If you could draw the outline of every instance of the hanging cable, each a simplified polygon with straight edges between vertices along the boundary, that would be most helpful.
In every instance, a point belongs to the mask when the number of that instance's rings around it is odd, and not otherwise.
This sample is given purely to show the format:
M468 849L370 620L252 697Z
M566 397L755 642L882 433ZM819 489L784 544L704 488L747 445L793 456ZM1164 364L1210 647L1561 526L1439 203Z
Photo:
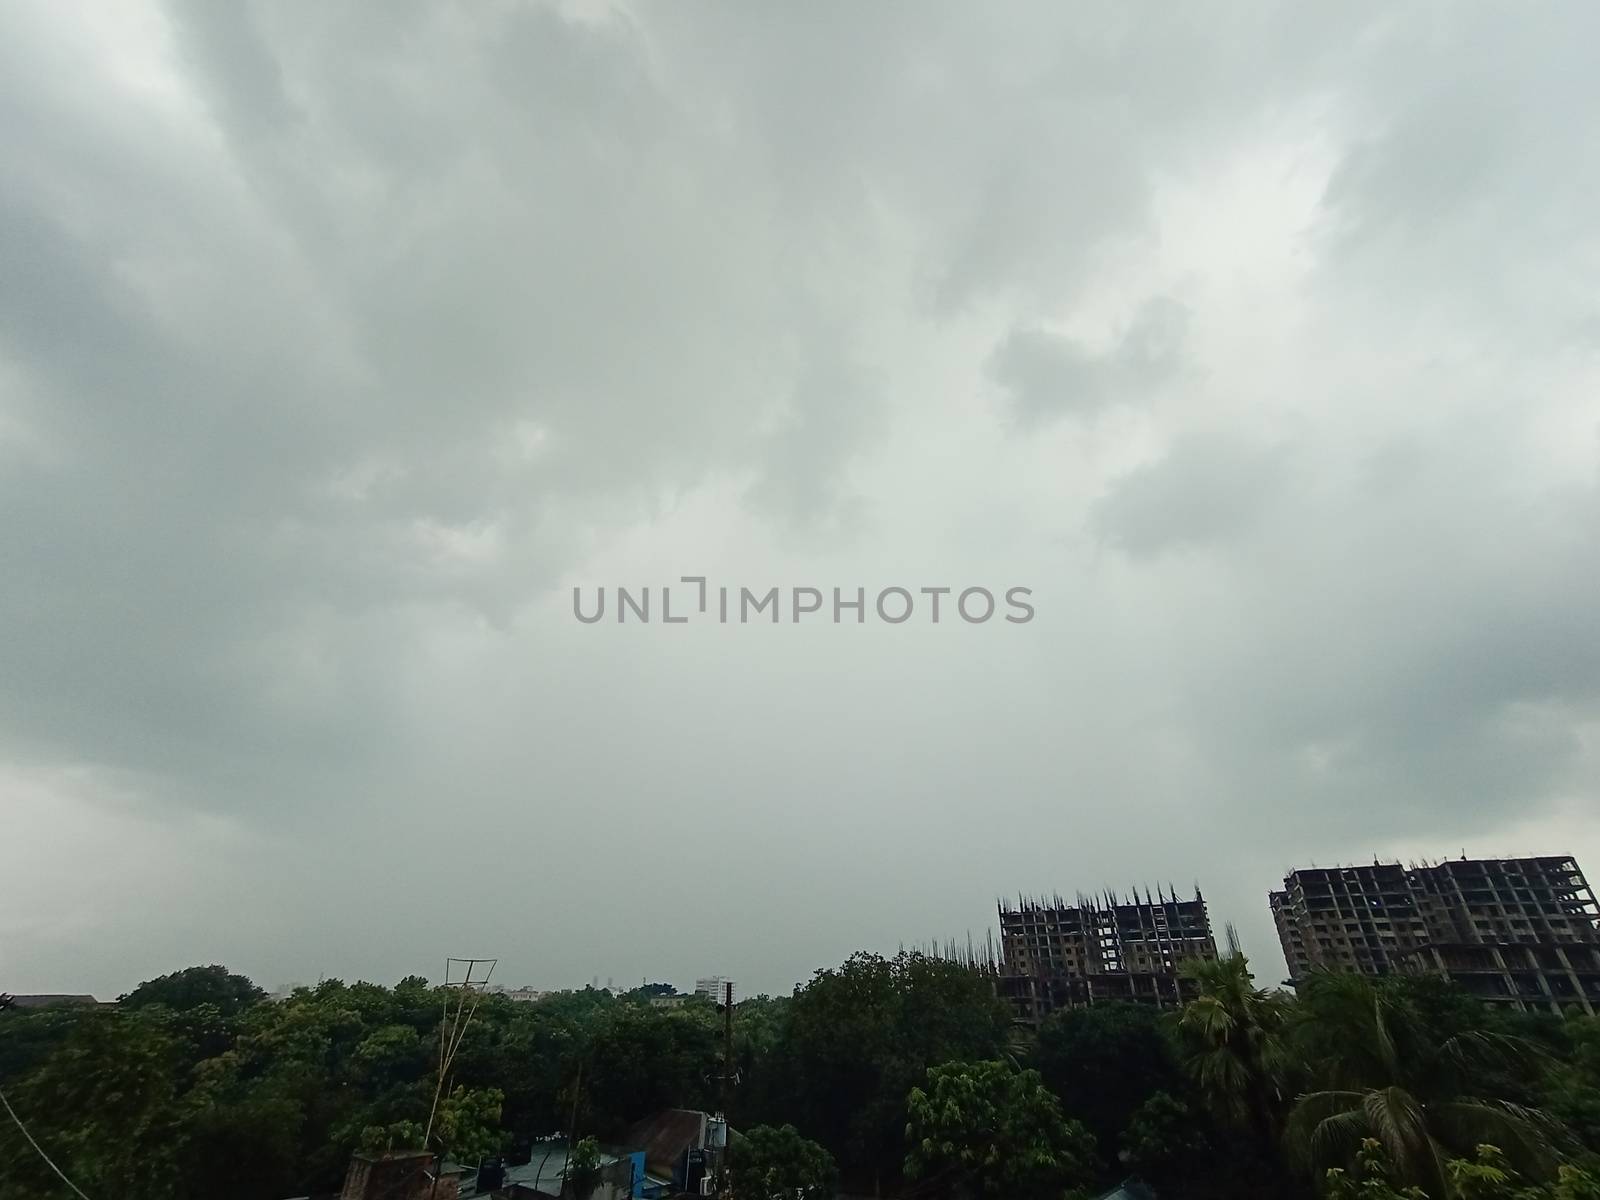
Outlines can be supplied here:
M0 1089L0 1101L27 1141L56 1175L82 1200L89 1200L88 1196L62 1172L39 1145L10 1104L3 1091Z

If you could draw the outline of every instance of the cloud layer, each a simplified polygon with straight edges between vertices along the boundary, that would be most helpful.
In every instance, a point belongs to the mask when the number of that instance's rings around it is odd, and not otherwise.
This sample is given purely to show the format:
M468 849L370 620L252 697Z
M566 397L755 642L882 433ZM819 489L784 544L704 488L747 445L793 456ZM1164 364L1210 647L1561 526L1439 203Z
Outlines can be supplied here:
M510 980L548 986L724 972L775 991L852 951L983 930L997 893L1197 882L1271 974L1281 968L1264 896L1288 865L1387 854L1600 850L1594 791L1600 759L1600 312L1591 286L1600 252L1586 200L1600 183L1590 6L1555 6L1535 22L1492 8L1248 5L1183 16L1164 6L807 6L174 4L116 11L10 3L0 20L0 736L0 989L106 992L190 962L224 960L270 984L324 973L392 979L456 953L500 954ZM666 585L689 573L735 587L1031 586L1039 615L1030 625L585 626L571 619L571 587Z

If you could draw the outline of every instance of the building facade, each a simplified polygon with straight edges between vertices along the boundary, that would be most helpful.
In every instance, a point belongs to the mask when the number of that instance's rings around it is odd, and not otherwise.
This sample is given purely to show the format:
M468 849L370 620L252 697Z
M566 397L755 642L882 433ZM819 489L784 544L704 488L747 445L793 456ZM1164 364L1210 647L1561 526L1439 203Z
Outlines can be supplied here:
M1054 1011L1115 1000L1163 1007L1177 1006L1194 994L1194 986L1179 973L1184 960L1217 958L1217 948L1203 897L1197 888L1193 899L1181 900L1172 894L1088 897L1080 894L1071 904L1058 896L1049 900L1025 899L1000 905L1001 953L997 986L1019 1023L1032 1028Z
M737 1002L738 996L737 988L734 980L720 975L714 975L697 979L694 985L694 994L708 998L717 1003L723 1003L731 986L733 999Z
M1600 909L1594 892L1571 855L1508 859L1463 859L1410 865L1376 862L1371 865L1292 870L1269 899L1293 985L1319 969L1373 974L1445 974L1482 999L1524 1010L1595 1012L1600 1009Z

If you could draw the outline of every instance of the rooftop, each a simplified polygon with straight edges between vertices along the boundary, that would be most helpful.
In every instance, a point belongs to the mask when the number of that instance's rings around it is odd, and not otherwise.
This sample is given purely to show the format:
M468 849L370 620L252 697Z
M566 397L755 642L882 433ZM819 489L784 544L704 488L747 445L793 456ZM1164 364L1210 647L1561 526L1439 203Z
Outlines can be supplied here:
M55 994L9 995L0 992L0 1008L11 1007L18 1009L33 1009L64 1006L98 1006L99 1002L94 996L86 994Z

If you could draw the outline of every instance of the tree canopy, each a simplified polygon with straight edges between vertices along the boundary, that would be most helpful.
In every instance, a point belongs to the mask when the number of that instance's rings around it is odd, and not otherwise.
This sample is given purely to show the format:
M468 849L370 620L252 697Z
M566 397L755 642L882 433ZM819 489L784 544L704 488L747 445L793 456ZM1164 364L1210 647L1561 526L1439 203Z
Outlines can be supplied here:
M835 1189L921 1195L1051 1197L1106 1189L1131 1175L1183 1200L1295 1200L1325 1193L1374 1200L1591 1200L1600 1169L1600 1022L1493 1011L1440 980L1315 977L1295 995L1258 987L1242 957L1194 968L1198 998L1165 1014L1115 1003L1057 1014L1021 1042L986 973L927 956L858 954L782 997L751 997L735 1006L732 1169L739 1191L824 1199ZM525 1002L484 995L441 1091L437 1074L444 991L413 975L392 986L331 980L269 1002L249 980L213 964L141 983L115 1008L0 1010L0 1087L36 1140L88 1195L195 1200L223 1193L245 1200L337 1191L352 1151L419 1144L439 1090L428 1147L465 1161L553 1136L611 1146L639 1119L666 1107L711 1108L722 1098L722 1021L708 1002L652 1008L649 995L587 988ZM36 1200L61 1186L9 1119L0 1122L0 1200Z
M123 1009L135 1009L159 1004L175 1011L186 1011L204 1005L214 1006L224 1017L231 1017L265 998L265 992L246 977L231 973L224 966L214 964L188 968L144 982L118 1001Z
M733 1193L743 1200L833 1200L837 1183L837 1170L832 1156L820 1145L803 1137L793 1125L771 1126L762 1125L736 1136L730 1153L730 1166Z
M975 1194L994 1200L1051 1200L1078 1195L1095 1178L1095 1141L1080 1123L1066 1119L1056 1096L1045 1088L1037 1071L1019 1070L1005 1061L948 1064L928 1070L926 1087L911 1090L908 1100L906 1175L943 1195Z

